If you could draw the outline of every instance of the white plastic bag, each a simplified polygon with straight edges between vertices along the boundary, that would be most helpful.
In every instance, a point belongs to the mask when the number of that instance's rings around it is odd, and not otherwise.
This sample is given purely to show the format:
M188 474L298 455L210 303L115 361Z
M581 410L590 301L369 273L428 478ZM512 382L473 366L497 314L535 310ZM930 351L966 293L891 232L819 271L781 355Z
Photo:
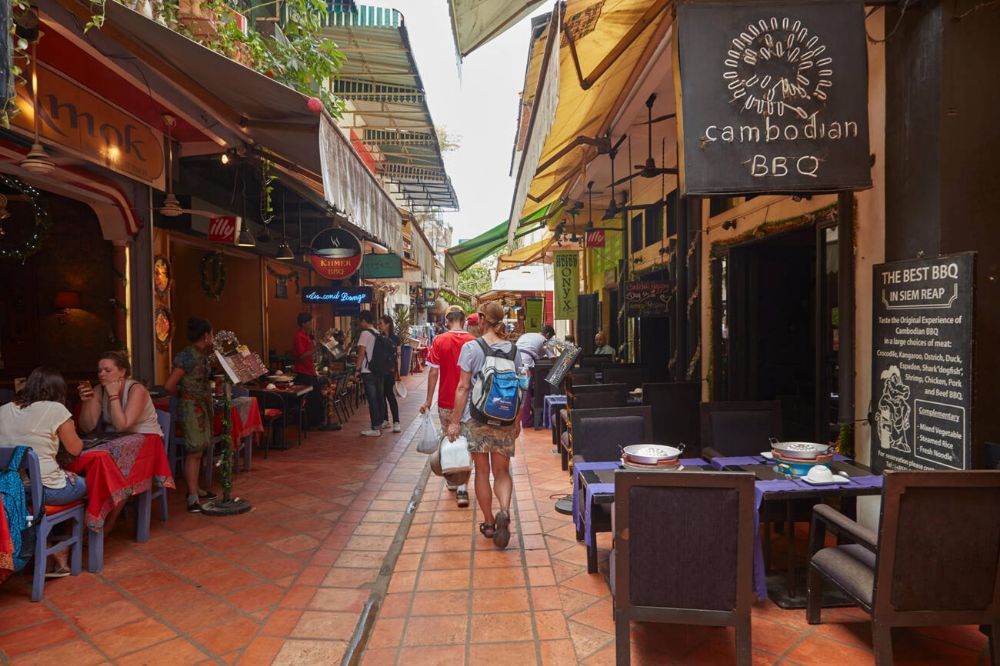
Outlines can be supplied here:
M468 442L465 437L460 436L453 442L446 437L441 440L440 447L440 464L443 475L446 475L463 472L470 472L472 468L472 461L468 446Z
M434 454L438 449L440 436L435 427L429 411L420 417L424 419L422 430L422 436L417 446L417 451L426 454Z

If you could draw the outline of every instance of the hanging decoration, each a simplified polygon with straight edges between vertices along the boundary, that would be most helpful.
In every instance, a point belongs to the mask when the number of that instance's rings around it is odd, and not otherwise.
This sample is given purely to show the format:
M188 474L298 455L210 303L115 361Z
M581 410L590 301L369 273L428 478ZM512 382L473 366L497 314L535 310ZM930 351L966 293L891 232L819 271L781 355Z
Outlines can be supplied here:
M4 201L0 211L7 213L7 217L0 214L0 259L14 259L23 263L26 259L37 253L47 236L51 223L49 214L41 199L41 192L15 177L0 175L0 185L5 190L2 194ZM19 238L12 238L11 227L12 217L7 207L15 202L28 202L33 211L33 227L24 231Z
M200 274L201 282L201 287L206 295L215 300L220 300L226 285L226 271L222 252L209 252L202 257Z
M168 351L174 328L174 324L172 315L169 309L161 306L156 308L154 318L154 331L155 339L158 349L162 352Z
M167 257L163 255L155 255L153 265L153 284L156 295L161 299L166 299L172 280L172 269L169 261Z
M276 285L276 298L283 299L287 299L288 295L288 289L287 285L290 280L294 285L296 294L300 294L300 286L299 282L300 276L298 272L294 270L284 273L278 271L267 265L266 267L267 273L275 279Z

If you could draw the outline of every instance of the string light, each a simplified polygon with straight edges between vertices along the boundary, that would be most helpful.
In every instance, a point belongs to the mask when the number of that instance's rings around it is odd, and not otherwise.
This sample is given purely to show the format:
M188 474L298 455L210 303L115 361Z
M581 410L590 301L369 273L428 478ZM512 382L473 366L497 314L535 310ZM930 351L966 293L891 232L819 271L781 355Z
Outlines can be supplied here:
M12 176L0 175L0 183L16 192L26 196L35 213L35 230L30 237L21 243L10 246L0 245L0 259L16 259L22 262L39 251L42 240L47 236L51 222L48 211L39 201L41 194L37 189Z

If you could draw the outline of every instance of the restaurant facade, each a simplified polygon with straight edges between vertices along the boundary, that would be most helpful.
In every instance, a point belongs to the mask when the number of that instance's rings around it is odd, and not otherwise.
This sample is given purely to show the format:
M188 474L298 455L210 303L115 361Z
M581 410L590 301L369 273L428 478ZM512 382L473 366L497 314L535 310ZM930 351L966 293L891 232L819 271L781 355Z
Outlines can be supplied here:
M997 50L983 41L998 19L975 8L839 8L833 15L852 24L828 35L813 18L795 27L806 43L819 34L838 65L825 64L829 98L801 122L721 123L711 103L728 112L732 91L752 77L734 64L730 78L725 50L711 59L683 39L706 29L682 22L682 5L570 2L531 38L517 153L522 157L509 225L515 249L529 215L552 205L557 211L543 223L562 240L581 237L577 337L586 353L596 331L603 331L622 359L640 363L670 381L701 381L703 401L780 400L784 438L835 442L877 468L972 468L986 465L986 443L1000 438L1000 426L982 404L998 393L991 367L997 322L988 303L1000 241L994 229L983 228L995 203L987 170L973 169L1000 140L1000 135L969 96L979 89L974 77L948 75L973 55ZM952 293L978 305L967 314L941 319ZM725 30L744 29L744 5L728 8ZM886 426L904 412L911 421L903 436ZM931 66L933 100L924 98L922 66ZM975 276L961 272L968 252L974 252ZM809 148L824 150L822 161L809 161ZM947 412L949 427L930 421ZM880 265L910 259L914 266ZM554 88L559 102L546 111ZM500 259L517 258L517 248Z

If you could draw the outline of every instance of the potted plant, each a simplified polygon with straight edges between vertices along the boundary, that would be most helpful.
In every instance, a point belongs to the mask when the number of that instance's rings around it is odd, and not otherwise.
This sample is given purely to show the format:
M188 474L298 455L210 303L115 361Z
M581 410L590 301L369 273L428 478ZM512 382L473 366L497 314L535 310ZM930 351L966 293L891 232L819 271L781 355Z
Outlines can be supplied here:
M396 308L393 318L396 332L400 339L401 346L400 370L400 374L404 376L409 374L413 350L412 340L410 336L410 328L413 324L413 315L409 308L405 307Z

